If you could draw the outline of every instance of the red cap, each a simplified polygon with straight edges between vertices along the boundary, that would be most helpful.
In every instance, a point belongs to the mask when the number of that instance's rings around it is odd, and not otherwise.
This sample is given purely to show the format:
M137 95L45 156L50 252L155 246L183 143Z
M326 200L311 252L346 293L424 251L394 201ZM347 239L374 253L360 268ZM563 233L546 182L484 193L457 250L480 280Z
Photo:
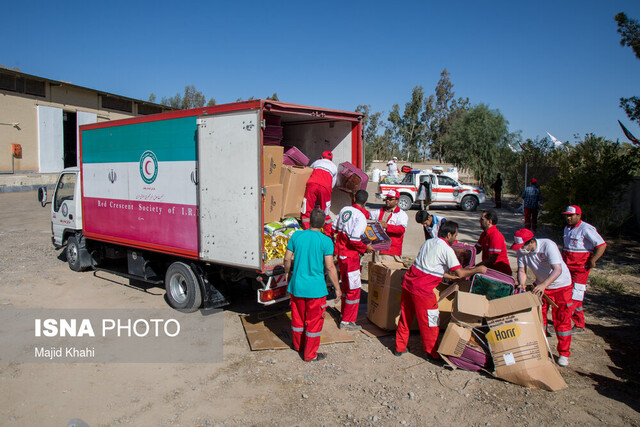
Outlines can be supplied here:
M398 198L400 197L400 193L396 190L392 190L394 189L390 190L389 190L386 195L385 198Z
M324 151L322 154L322 158L331 160L333 159L333 155L331 151Z
M531 184L537 184L537 180L536 178L532 178L531 180Z
M575 215L573 214L581 215L581 209L579 206L573 205L569 205L562 214L569 215Z
M523 228L517 231L514 236L514 243L511 247L512 250L519 250L525 243L533 238L535 234L531 230Z

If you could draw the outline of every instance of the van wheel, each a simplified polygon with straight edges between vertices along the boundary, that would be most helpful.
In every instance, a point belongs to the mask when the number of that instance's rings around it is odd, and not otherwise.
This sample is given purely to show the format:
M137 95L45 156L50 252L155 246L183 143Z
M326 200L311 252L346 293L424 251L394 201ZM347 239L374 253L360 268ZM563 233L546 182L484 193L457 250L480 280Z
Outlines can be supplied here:
M398 206L403 210L410 210L413 204L413 201L410 196L406 195L401 195L398 202Z
M464 196L462 200L460 205L462 210L465 211L475 211L478 205L478 199L472 196Z
M181 262L174 262L167 270L165 277L165 285L167 298L171 307L183 312L193 312L199 309L202 303L202 296L199 282L191 267Z
M87 268L81 262L81 251L85 250L84 245L81 245L78 239L74 234L68 238L65 252L68 264L71 270L76 271L82 271Z

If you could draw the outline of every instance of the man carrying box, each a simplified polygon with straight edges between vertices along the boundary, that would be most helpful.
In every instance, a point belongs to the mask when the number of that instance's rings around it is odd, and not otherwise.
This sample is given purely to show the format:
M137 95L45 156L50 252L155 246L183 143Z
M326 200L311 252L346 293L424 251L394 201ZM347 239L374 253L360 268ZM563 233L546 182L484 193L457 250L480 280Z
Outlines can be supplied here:
M400 356L406 352L412 322L415 314L417 318L424 351L434 359L440 359L436 348L436 343L439 333L439 317L438 304L434 289L441 283L443 278L453 279L464 278L477 273L485 273L487 269L484 265L470 268L462 268L451 246L457 239L458 225L455 221L447 221L440 227L437 238L427 240L421 247L414 263L403 278L401 297L401 312L396 335L396 347L393 355Z
M557 306L552 307L552 317L558 340L557 348L559 356L557 360L558 366L567 367L569 362L571 340L572 290L572 280L568 269L556 244L548 239L536 239L532 230L523 228L517 231L514 236L514 243L510 249L517 251L518 271L517 275L519 288L524 291L527 278L527 267L531 268L536 278L532 292L539 297L546 296L543 300L542 306L543 322L546 329L549 300Z
M402 263L402 254L403 240L408 224L408 216L398 205L400 195L397 190L391 190L386 194L385 201L385 208L372 211L371 216L380 223L386 233L391 239L391 246L389 250L382 251L376 256L374 261L392 261Z
M333 156L332 151L324 151L321 158L311 164L313 171L307 182L301 210L302 229L309 229L309 223L310 213L318 204L325 213L326 217L324 228L325 234L331 236L331 219L329 215L331 203L331 192L337 181L337 166L332 162Z
M368 197L368 193L362 189L355 193L355 203L351 206L344 207L340 212L333 227L336 234L336 252L340 274L342 295L341 304L341 318L340 329L357 330L362 329L356 323L361 291L361 277L360 256L366 252L374 252L370 244L366 245L362 242L361 237L365 231L369 214L365 207Z
M482 253L482 262L477 265L483 265L512 277L512 270L509 263L505 239L502 233L497 229L498 218L497 214L493 209L483 211L480 220L480 224L483 231L476 245L476 253Z
M310 229L293 233L288 242L284 260L285 273L288 280L288 291L291 295L290 299L291 313L292 336L293 346L296 351L302 352L302 356L305 361L319 361L325 358L324 353L316 353L319 347L324 320L323 316L326 308L327 287L325 277L325 268L336 291L336 297L340 299L341 293L339 287L337 274L333 260L333 244L330 238L321 232L325 222L325 213L319 209L314 209L310 215Z

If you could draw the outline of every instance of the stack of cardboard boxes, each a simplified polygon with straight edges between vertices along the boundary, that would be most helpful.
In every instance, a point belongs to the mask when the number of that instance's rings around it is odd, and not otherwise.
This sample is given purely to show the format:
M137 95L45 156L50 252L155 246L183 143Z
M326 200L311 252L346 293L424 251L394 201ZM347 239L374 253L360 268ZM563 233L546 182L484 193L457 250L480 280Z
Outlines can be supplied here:
M280 146L271 145L263 147L263 176L266 192L264 200L264 219L265 223L279 221L281 218L292 217L300 218L300 211L305 190L306 183L312 173L312 168L303 166L283 166L283 160L284 148Z

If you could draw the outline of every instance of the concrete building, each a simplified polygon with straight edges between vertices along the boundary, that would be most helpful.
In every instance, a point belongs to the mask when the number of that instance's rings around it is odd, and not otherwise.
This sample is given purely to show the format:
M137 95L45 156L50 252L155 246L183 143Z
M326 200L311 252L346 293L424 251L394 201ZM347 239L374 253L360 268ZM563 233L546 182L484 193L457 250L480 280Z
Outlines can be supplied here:
M80 125L158 113L173 109L161 105L125 97L64 82L26 74L18 71L0 67L0 173L4 176L11 174L56 174L66 167L78 165L78 129ZM20 154L14 144L19 144Z

